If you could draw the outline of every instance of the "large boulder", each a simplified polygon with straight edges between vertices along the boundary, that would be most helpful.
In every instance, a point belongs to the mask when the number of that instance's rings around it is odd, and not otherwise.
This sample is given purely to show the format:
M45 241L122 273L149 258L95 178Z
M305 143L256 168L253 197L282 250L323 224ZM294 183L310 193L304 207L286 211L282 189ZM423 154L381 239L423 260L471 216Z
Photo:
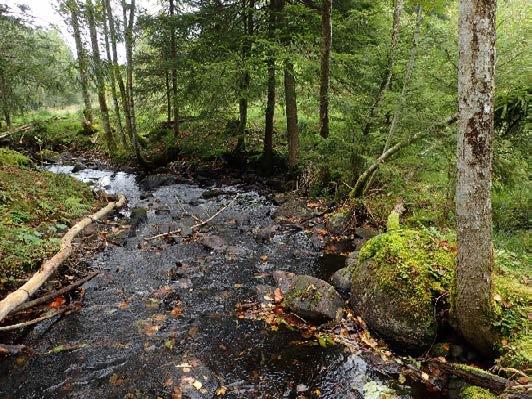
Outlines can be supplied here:
M423 350L432 344L437 332L438 323L435 310L436 299L449 290L451 285L455 254L452 246L422 231L398 229L378 235L367 242L362 248L352 274L351 304L357 314L361 316L370 328L386 339L406 349ZM437 304L442 306L442 300Z
M284 292L284 298L283 305L288 309L301 316L301 317L317 321L322 321L334 319L340 316L344 305L344 302L336 290L328 283L320 279L311 276L303 275L297 275L292 278L286 292Z
M353 268L351 267L345 267L338 270L331 276L330 281L331 285L343 295L349 293L351 289Z

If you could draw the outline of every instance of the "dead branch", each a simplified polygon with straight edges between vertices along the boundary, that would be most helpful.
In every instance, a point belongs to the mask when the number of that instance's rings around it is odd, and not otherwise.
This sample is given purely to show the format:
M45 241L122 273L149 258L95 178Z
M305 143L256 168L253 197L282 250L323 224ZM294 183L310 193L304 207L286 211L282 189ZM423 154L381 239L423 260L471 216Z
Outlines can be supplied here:
M28 321L12 325L0 327L0 332L10 331L30 326L36 324L40 322L54 317L62 314L68 310L68 308L66 308L59 311Z
M158 234L154 236L146 238L144 238L145 241L149 241L154 240L159 238L163 238L167 237L181 233L181 229L177 229L179 230L170 231L165 233Z
M61 289L52 292L48 294L34 300L25 303L15 309L14 312L19 312L36 306L45 303L78 287L84 283L90 280L100 273L98 272L93 272L84 278L80 279L65 287Z
M25 345L8 345L0 344L0 354L13 355L14 355L18 354L23 351L26 347Z
M229 203L220 209L214 214L204 221L203 221L192 226L191 229L193 229L201 227L207 224L222 212L234 203L239 196L239 192Z
M84 218L73 226L63 237L61 241L60 251L50 259L44 262L39 270L21 287L4 298L0 303L0 322L12 311L18 307L31 297L70 255L72 252L72 241L82 230L93 222L102 219L112 211L125 205L126 199L123 195L119 195L118 201L109 203L103 208L94 214Z

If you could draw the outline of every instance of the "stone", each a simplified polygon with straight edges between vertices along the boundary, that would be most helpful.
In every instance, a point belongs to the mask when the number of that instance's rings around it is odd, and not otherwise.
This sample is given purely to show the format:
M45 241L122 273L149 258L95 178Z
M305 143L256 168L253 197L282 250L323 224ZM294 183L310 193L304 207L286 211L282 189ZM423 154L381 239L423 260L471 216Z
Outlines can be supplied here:
M326 226L327 230L336 235L340 235L345 232L351 219L351 213L345 210L340 210L342 211L335 212L328 215L326 219Z
M368 240L378 235L379 233L380 232L376 229L368 226L363 226L355 228L355 234L359 237L363 239Z
M302 317L316 321L322 321L335 319L341 316L343 310L344 302L339 294L332 285L320 279L311 276L303 275L296 275L293 279L288 290L284 294L283 306Z
M154 190L158 188L167 185L174 184L178 181L175 176L167 174L156 174L154 175L149 175L144 178L139 182L139 186L146 191Z
M205 235L200 238L199 242L205 247L212 250L216 251L220 251L224 249L227 245L225 241L222 237L215 235Z
M438 325L434 309L436 298L451 288L455 254L449 246L439 245L435 238L421 231L404 229L387 232L373 238L363 246L353 267L350 302L354 312L364 320L370 329L389 341L403 349L421 351L430 347L436 336Z
M352 279L353 267L345 267L338 270L331 276L330 281L332 286L342 294L346 294L350 292L352 284Z
M281 270L277 270L272 273L272 275L276 284L281 290L282 292L286 293L289 289L293 283L293 279L297 276L293 273Z

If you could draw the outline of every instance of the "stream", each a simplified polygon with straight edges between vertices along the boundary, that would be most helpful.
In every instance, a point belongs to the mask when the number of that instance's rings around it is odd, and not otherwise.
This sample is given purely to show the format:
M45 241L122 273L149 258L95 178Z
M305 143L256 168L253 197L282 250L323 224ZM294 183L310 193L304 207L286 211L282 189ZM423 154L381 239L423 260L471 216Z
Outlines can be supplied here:
M186 183L173 183L157 187L161 177L149 177L142 182L135 174L97 169L74 170L73 166L53 166L48 169L56 173L67 173L109 193L122 192L128 199L128 207L118 216L123 220L133 216L135 221L123 241L89 257L89 267L102 273L84 285L85 291L82 308L68 315L41 323L26 336L23 343L33 349L34 353L0 363L0 398L11 398L300 398L346 399L351 398L427 398L426 394L406 385L402 385L371 368L361 355L348 353L340 347L323 348L315 342L306 340L297 332L282 328L276 331L262 321L237 318L235 311L237 304L256 301L264 285L273 285L272 271L282 270L324 278L343 266L343 257L322 255L323 244L312 234L275 221L276 205L256 188L240 184L223 185L213 180L209 186ZM219 214L192 236L187 236L198 219L205 220L221 210ZM158 234L181 229L181 234L168 239L144 240Z

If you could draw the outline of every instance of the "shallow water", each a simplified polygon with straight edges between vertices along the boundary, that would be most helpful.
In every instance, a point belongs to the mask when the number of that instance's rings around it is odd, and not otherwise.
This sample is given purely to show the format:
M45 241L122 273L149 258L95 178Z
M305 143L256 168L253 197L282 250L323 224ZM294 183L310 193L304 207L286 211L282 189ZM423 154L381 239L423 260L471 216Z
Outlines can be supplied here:
M343 265L344 257L320 254L323 244L313 240L310 233L279 225L272 236L266 238L258 232L273 225L275 206L263 196L242 186L221 187L227 194L205 199L202 195L207 189L196 185L175 184L155 189L150 197L138 187L135 175L105 170L85 169L71 175L111 193L123 192L129 199L129 207L144 207L147 211L147 221L131 232L122 246L110 246L90 260L90 267L103 273L85 285L86 291L82 309L59 320L41 324L29 334L24 343L35 350L35 354L23 356L0 365L0 396L8 398L169 398L181 393L183 398L323 398L327 399L376 398L394 388L396 397L427 397L406 386L402 386L373 370L360 355L350 354L339 347L325 348L304 339L296 332L283 329L274 332L264 322L236 318L235 308L240 302L257 301L257 287L274 284L270 273L279 269L326 278ZM234 201L193 238L177 237L171 240L143 240L157 234L180 229L186 233L200 219L204 220ZM54 173L71 173L72 166L49 167Z

